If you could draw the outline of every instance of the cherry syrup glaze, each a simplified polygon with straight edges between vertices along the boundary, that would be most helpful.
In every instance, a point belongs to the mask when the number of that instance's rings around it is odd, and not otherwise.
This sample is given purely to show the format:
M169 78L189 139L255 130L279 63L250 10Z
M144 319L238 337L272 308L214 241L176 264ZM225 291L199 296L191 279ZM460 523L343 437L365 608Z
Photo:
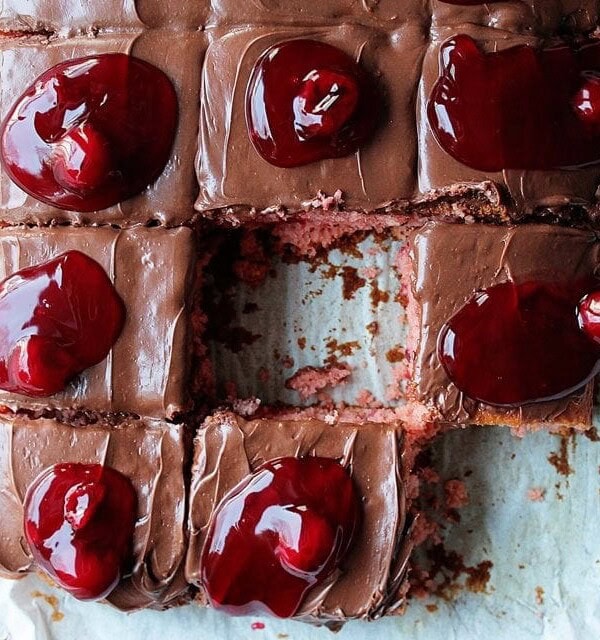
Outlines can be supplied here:
M36 564L74 596L83 600L101 599L107 596L118 583L123 569L131 554L133 535L137 509L137 497L130 480L114 469L96 464L59 464L44 471L28 489L25 500L25 534Z
M600 41L589 42L577 48L564 45L543 49L522 45L497 52L484 53L469 36L459 35L442 45L440 58L441 74L432 91L428 105L428 118L434 134L443 149L460 162L477 170L494 172L506 169L537 170L579 167L600 162Z
M280 617L291 617L297 611L307 590L322 582L339 566L348 550L360 523L360 503L351 478L336 460L310 457L276 459L265 464L236 487L220 504L213 515L202 557L202 581L212 605L238 615L273 614Z
M313 40L293 40L276 45L265 52L256 63L250 78L246 99L246 113L249 135L258 153L267 161L275 166L287 168L301 166L325 159L342 157L356 152L372 133L377 119L378 93L366 73L350 56L333 46Z
M71 379L86 369L104 360L119 336L125 320L125 307L104 270L96 261L77 251L69 251L48 262L19 271L0 283L0 389L30 396L49 396L63 390Z
M591 312L590 296L580 301L591 288L589 283L551 284L543 282L528 282L521 284L507 282L477 293L441 330L438 345L438 356L447 373L456 386L470 398L492 405L505 406L516 406L564 397L587 383L597 373L600 360L600 340L596 343L590 338L599 336L600 319L597 307ZM600 294L596 293L592 296L598 306Z
M115 53L70 60L52 67L39 77L15 104L3 125L0 147L2 160L10 177L17 185L37 199L60 208L85 212L107 208L140 192L160 175L168 160L175 135L177 120L177 99L174 88L167 76L154 66L125 54Z

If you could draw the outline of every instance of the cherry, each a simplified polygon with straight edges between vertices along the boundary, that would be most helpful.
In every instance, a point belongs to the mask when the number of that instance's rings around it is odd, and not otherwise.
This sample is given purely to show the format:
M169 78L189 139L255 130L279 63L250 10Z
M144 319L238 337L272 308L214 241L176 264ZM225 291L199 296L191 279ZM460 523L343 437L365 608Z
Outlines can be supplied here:
M578 307L578 313L579 323L583 331L595 342L600 344L600 291L595 291L586 295L581 301Z
M83 482L75 485L69 489L65 496L64 510L65 518L75 532L80 530L86 527L97 512L105 497L106 491L104 485L94 482Z
M42 569L62 587L79 599L86 600L105 598L117 585L126 562L130 558L137 508L137 497L130 480L114 469L96 464L59 464L44 471L29 487L25 499L24 509L25 535L35 562Z
M298 95L294 100L293 106L295 118L294 124L297 135L302 140L308 140L317 136L330 137L334 135L344 127L355 113L359 100L359 90L358 83L350 75L338 72L325 70L313 70L307 75L299 89Z
M474 40L465 35L458 35L442 45L440 55L440 76L433 88L427 107L430 126L441 147L460 162L479 171L496 172L507 169L524 170L547 170L597 164L600 160L600 127L588 125L595 123L599 112L597 78L600 68L600 42L592 40L576 47L564 45L541 49L523 45L489 53L482 51Z
M139 193L159 176L168 160L177 127L177 98L172 84L164 73L149 63L121 53L113 53L69 60L54 66L37 78L11 109L0 132L0 154L7 173L18 186L37 199L63 209L87 212L107 208Z
M73 375L72 371L76 364L67 350L54 342L53 339L35 335L29 335L19 340L9 354L7 366L7 378L13 381L20 393L32 396L46 396L55 394L64 389Z
M246 113L249 135L258 153L271 164L280 167L296 167L329 158L339 158L356 152L368 139L374 128L380 103L378 92L364 70L346 53L326 43L310 40L291 40L271 47L258 60L251 74L246 97Z
M53 154L52 169L57 183L70 192L84 196L93 192L99 188L109 179L111 171L111 156L107 141L90 123L84 123L65 133L55 145Z
M586 123L596 126L600 125L600 74L588 74L586 79L583 85L576 95L573 101L573 106L580 119Z
M279 524L279 541L276 552L282 563L293 570L304 573L318 573L326 564L335 546L335 533L328 521L317 513L310 511L296 512L296 519L300 522L294 527L286 527L286 518L290 520L290 514L295 512L286 509L286 517L282 518Z
M69 251L48 262L19 271L0 283L0 388L11 392L40 397L52 395L64 389L70 380L86 369L102 361L108 354L120 334L125 318L124 305L103 268L91 258L77 251Z
M578 308L578 304L584 294L590 287L590 283L555 284L533 281L520 284L507 282L479 292L447 322L440 334L438 344L438 356L452 382L470 398L492 405L505 406L516 406L564 397L588 383L597 372L600 359L600 350L585 333L593 335L600 325L594 325L595 307L598 303L597 294L586 297ZM580 317L585 331L580 329Z
M323 458L280 458L266 463L244 480L226 496L213 513L202 555L202 582L211 604L233 614L253 614L270 613L282 617L293 616L310 588L323 582L342 562L349 549L360 522L360 503L351 478L337 461Z

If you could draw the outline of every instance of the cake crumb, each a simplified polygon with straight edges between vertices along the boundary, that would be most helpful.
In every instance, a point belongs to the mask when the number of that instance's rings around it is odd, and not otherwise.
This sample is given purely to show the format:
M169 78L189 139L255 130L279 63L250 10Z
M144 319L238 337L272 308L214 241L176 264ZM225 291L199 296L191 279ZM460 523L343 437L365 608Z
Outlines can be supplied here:
M542 606L544 603L544 598L545 594L544 590L541 586L537 586L535 589L535 594L536 594L535 598L536 602L537 605Z
M456 479L452 479L445 482L444 486L444 490L446 505L447 509L459 509L464 507L469 504L469 495L465 484L463 481Z
M59 609L59 602L57 597L52 595L46 594L36 590L31 593L32 598L37 599L41 599L47 603L52 609L51 620L54 622L61 622L64 618L64 614Z
M569 452L568 447L570 436L564 435L561 438L560 448L558 452L551 452L547 460L554 466L559 474L566 476L571 475L574 471L569 462Z
M232 407L234 412L246 418L252 417L258 410L261 404L261 400L258 398L252 397L254 398L242 399L238 399L233 402Z
M265 367L260 367L258 371L258 380L263 383L265 383L269 381L270 377L270 371Z
M545 501L546 491L543 487L535 487L527 490L527 497L529 501L534 502L541 502Z
M324 419L325 423L331 426L332 426L337 423L337 422L339 418L339 413L336 409L334 411L325 415Z
M360 277L369 280L376 279L380 274L382 270L375 266L367 266L359 269L358 274Z
M281 359L281 363L283 367L284 368L289 369L293 368L295 362L293 357L289 356L285 356Z
M398 345L387 351L386 356L387 361L391 363L398 363L403 361L405 357L405 352L402 346Z
M352 368L348 365L344 363L317 368L309 366L299 369L296 373L286 380L285 385L286 389L297 391L303 401L310 397L315 395L320 391L327 388L333 388L340 384L344 383L352 373Z

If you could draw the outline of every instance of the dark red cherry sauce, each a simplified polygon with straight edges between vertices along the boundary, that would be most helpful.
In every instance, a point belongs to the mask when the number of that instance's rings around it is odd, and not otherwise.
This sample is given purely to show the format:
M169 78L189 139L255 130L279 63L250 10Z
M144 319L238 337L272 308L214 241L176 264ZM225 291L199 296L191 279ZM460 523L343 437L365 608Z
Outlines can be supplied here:
M246 118L250 137L258 153L271 164L280 167L296 167L329 158L338 158L354 153L368 139L377 121L378 97L373 85L364 70L346 53L326 43L310 40L294 40L284 42L268 49L259 59L252 72L246 96Z
M600 343L593 341L598 339L600 293L596 292L584 297L591 288L588 283L551 284L544 282L529 282L518 284L506 282L477 293L444 327L439 337L438 354L441 362L451 379L461 391L471 398L491 405L515 406L563 397L586 384L597 373L600 360ZM596 304L590 317L589 309L592 298Z
M125 54L115 53L70 60L55 66L43 73L17 101L3 125L0 148L2 160L9 175L16 184L37 199L63 209L87 212L107 208L138 193L159 176L168 160L175 135L177 120L177 98L172 84L164 73L152 65Z
M351 544L360 522L360 503L351 478L339 463L330 459L310 457L306 458L280 458L266 463L234 489L220 504L213 515L202 557L202 582L212 605L237 615L270 613L280 617L290 617L297 611L307 591L325 580L341 563Z
M579 167L600 162L600 41L589 42L576 48L564 45L541 49L523 45L496 52L486 53L467 35L458 35L442 45L440 59L441 73L432 91L428 105L428 118L435 136L444 150L465 165L481 171L500 171L505 169L538 170Z
M130 480L114 469L96 464L59 464L44 471L28 489L24 504L25 534L35 563L75 597L84 600L105 598L117 585L123 569L131 556L133 535L137 509L137 497Z
M0 283L0 389L30 396L48 396L63 390L72 378L86 369L102 361L108 354L120 334L125 318L124 305L103 268L88 256L77 251L70 251L48 262L19 271Z

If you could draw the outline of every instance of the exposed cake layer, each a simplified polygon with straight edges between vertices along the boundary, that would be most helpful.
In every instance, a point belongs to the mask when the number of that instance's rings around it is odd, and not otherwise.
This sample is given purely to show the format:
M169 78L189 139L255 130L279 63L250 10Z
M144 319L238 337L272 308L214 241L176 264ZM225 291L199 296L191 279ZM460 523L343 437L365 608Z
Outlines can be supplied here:
M352 618L370 619L398 612L404 602L404 581L408 559L412 546L408 532L406 494L407 470L404 465L403 441L401 432L393 427L379 424L342 424L331 426L324 422L308 419L293 421L261 420L247 421L231 413L223 412L208 418L196 437L190 503L190 544L186 564L186 577L195 585L201 586L203 573L202 556L212 515L224 497L260 465L275 458L315 456L337 460L350 472L362 503L362 522L352 546L341 567L323 584L309 590L295 617L304 621L333 623Z
M515 227L498 227L486 225L461 225L430 223L415 233L412 240L411 261L404 270L405 277L410 280L409 321L410 331L408 349L413 362L411 387L414 400L428 408L443 422L453 424L506 424L516 428L563 427L590 428L593 399L593 381L560 399L525 404L517 408L492 406L470 399L452 382L439 357L440 335L444 327L476 294L500 284L538 282L574 290L583 282L595 281L598 266L600 246L595 233L545 225L527 225ZM482 375L494 371L494 361L481 362ZM564 339L562 335L556 334L556 341ZM571 366L566 362L560 366Z
M119 230L109 227L93 228L52 227L39 229L17 228L0 230L0 280L24 268L38 265L70 250L80 251L96 261L105 270L125 305L125 324L120 336L107 358L81 374L62 392L46 398L27 397L0 390L0 403L15 411L23 409L38 413L50 411L69 419L79 412L116 414L122 413L161 418L170 418L191 408L189 389L192 361L193 339L190 317L192 309L196 259L193 232L187 228L173 230L139 227L127 230Z
M198 190L194 174L194 157L196 153L196 134L198 126L198 96L200 91L201 67L208 37L203 32L154 30L125 33L104 33L95 37L76 37L64 39L49 39L38 36L16 39L0 39L0 118L5 117L19 96L28 89L38 76L56 64L75 58L117 52L129 54L154 65L166 73L176 89L179 106L178 128L170 158L160 177L138 195L100 212L81 213L62 210L43 203L27 193L10 180L5 170L0 167L0 221L10 224L46 224L54 222L71 222L79 224L114 224L123 227L155 220L167 226L179 225L194 218L193 204Z
M22 417L12 417L0 417L0 504L2 515L0 523L0 573L3 577L16 578L36 569L23 530L23 501L28 488L41 472L54 465L64 463L98 464L113 468L131 481L137 495L138 507L133 544L133 557L121 582L108 598L113 605L125 611L149 607L162 608L185 601L189 592L183 574L183 564L187 542L185 525L186 489L184 478L187 457L184 427L151 421L125 420L116 427L100 424L85 428L73 428L51 420L42 419L33 421Z

